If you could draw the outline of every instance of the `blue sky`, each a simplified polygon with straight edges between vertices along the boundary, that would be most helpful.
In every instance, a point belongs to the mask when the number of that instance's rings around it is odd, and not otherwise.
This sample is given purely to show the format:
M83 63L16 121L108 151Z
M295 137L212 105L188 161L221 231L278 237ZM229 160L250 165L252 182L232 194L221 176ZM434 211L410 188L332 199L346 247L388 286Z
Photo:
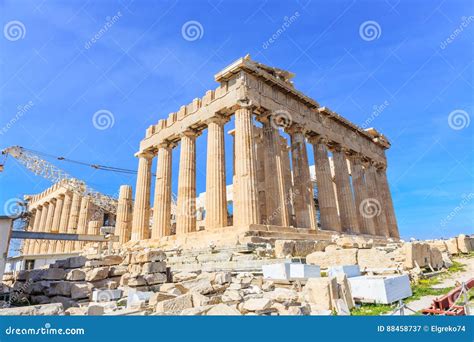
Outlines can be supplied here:
M249 53L257 61L295 72L295 87L360 126L373 126L390 138L393 147L388 151L388 174L402 238L444 237L473 232L474 185L473 180L473 71L474 8L470 1L193 1L110 0L98 1L12 1L0 0L0 15L3 34L0 38L0 147L19 145L51 154L94 163L136 169L135 153L147 127L216 86L213 75L236 59ZM8 159L0 179L0 213L8 200L44 190L50 182L31 174L12 159ZM100 171L63 162L50 160L102 192L115 194L121 184L135 185L135 177ZM198 192L204 191L206 138L204 134L198 140ZM107 109L113 116L113 126L98 130L93 123L94 112ZM181 31L190 20L198 23L198 37L188 36ZM177 175L179 148L173 152L173 173ZM287 21L292 21L282 33L278 31ZM108 21L110 27L100 33ZM172 187L177 187L177 176Z

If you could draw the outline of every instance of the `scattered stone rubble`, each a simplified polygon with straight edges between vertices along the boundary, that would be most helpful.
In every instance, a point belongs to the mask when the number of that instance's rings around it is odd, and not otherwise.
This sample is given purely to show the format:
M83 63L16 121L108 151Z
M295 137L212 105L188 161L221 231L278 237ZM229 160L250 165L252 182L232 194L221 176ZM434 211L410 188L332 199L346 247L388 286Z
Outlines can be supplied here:
M0 301L0 315L328 315L334 313L347 316L354 304L347 276L341 273L336 276L293 280L265 280L258 269L251 272L238 270L206 271L205 266L199 271L195 266L189 267L193 271L183 270L182 266L172 272L166 263L170 259L176 259L176 255L170 257L159 249L148 248L139 250L122 250L119 254L102 256L98 254L90 254L60 260L46 268L7 274L3 280L3 286L15 294L15 302ZM344 265L359 265L361 270L367 274L380 273L409 273L415 280L422 269L429 271L451 266L450 256L474 251L474 238L464 235L452 239L418 242L394 242L383 246L366 239L345 237L332 241L317 242L311 241L277 240L273 249L254 250L253 257L239 257L241 263L251 262L254 267L257 260L271 262L298 258L309 264L319 265L323 270L331 266ZM217 267L216 261L229 262L216 251L212 251L211 256L200 256L201 267L211 261L213 269Z

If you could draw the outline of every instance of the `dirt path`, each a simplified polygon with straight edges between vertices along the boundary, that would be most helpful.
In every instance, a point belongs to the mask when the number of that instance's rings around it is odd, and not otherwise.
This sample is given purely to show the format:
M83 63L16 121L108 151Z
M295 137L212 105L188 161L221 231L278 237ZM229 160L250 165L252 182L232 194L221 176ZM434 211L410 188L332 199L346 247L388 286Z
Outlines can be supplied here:
M460 258L455 258L454 260L461 263L465 265L465 270L460 272L453 273L444 279L438 284L432 287L437 288L455 287L456 282L464 282L474 277L474 258L472 257L469 258L465 257Z

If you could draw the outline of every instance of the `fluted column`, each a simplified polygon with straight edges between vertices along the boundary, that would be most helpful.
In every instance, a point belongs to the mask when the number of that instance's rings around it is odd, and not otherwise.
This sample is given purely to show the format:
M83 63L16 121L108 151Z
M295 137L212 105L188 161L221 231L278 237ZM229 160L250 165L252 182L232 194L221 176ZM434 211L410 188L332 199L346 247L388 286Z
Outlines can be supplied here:
M35 209L30 209L31 215L28 221L28 225L26 229L26 230L31 232L34 231L34 226L36 218L37 210ZM29 239L24 239L23 241L22 254L25 255L31 254L31 248L33 240Z
M318 193L318 199L320 214L320 221L322 229L328 230L341 231L341 224L337 209L336 196L334 191L332 175L331 174L331 169L328 157L326 143L327 145L327 140L319 137L313 137L310 142L313 144L313 149L315 164L315 169Z
M236 109L235 118L235 171L234 194L234 227L241 227L259 223L259 215L257 185L257 169L256 152L254 148L255 142L252 118L252 109L248 107Z
M88 227L88 223L90 219L91 211L91 202L89 197L88 196L84 196L81 200L79 215L77 230L77 234L81 234L84 235L89 233L87 231ZM79 247L85 246L85 242L79 242Z
M68 192L65 193L62 207L60 219L59 224L59 233L67 233L68 231L68 226L69 216L71 208L72 202L72 193L68 191ZM62 241L60 240L56 242L56 248L55 252L58 253L62 253L66 252L66 241Z
M353 193L352 193L347 163L345 155L345 149L337 146L332 150L333 156L336 188L337 190L337 198L339 203L340 215L342 231L345 231L353 233L359 233L359 226Z
M183 131L181 138L181 144L179 168L178 189L178 193L176 219L176 234L179 235L196 231L196 147L195 142L197 133L191 130Z
M121 244L125 243L129 241L131 237L132 211L133 211L132 187L128 185L122 185L120 187L116 219L116 232L115 234L119 236L119 243ZM155 203L155 209L156 207L156 201Z
M34 232L38 232L39 230L42 213L42 206L37 206L36 209L35 221L33 226L33 230ZM29 250L29 254L33 254L37 253L37 249L39 246L39 240L31 240L31 242Z
M368 193L365 181L364 170L362 167L361 160L359 155L352 155L349 159L351 163L351 171L355 202L356 210L361 233L375 235L375 226L373 221L368 216L364 211L364 206L366 203L368 198Z
M363 208L364 214L374 221L376 235L381 236L388 237L389 235L386 218L385 211L382 204L383 200L381 196L377 185L376 172L377 172L373 162L367 160L364 165L365 167L366 184L368 193L368 198Z
M266 153L265 148L263 141L262 129L258 127L254 126L254 135L256 159L257 183L257 189L259 210L259 223L263 224L267 224L267 217L266 194L266 184L265 177L266 179L265 158Z
M295 226L294 213L293 205L294 201L294 192L292 182L291 166L290 163L289 153L290 147L289 149L287 138L280 136L280 154L282 167L282 171L283 177L282 176L283 184L284 188L287 218L288 222L287 226Z
M264 153L265 185L266 219L268 225L289 226L289 221L286 203L284 181L284 172L280 152L280 141L278 131L273 125L272 120L269 116L263 116L259 118L263 125L262 132Z
M138 171L135 192L135 198L132 225L132 233L131 240L137 241L149 238L150 201L151 172L152 160L153 156L151 153L143 152L137 155L139 159Z
M62 209L63 205L63 195L61 195L56 198L55 210L54 211L52 225L51 232L54 233L58 233L59 231L59 227L61 216ZM58 241L56 240L50 240L50 242L48 248L48 254L51 254L56 252L56 246L58 245Z
M313 187L310 176L305 138L302 127L294 124L289 130L291 138L291 147L293 166L293 186L295 191L294 204L296 219L296 228L306 228L317 229L315 207L313 191Z
M382 201L382 205L384 209L388 229L390 237L399 238L399 234L398 227L393 204L392 198L386 174L386 165L378 165L376 174L376 178L378 186L381 192Z
M37 232L41 232L45 230L44 229L47 213L47 203L42 204L44 205L38 207L40 211L40 215L38 219L38 224L35 228L36 233ZM35 243L34 252L32 253L36 254L40 254L41 252L42 245L43 241L41 240L36 240Z
M45 225L45 232L50 233L52 233L54 216L56 205L56 199L52 199L48 207L48 211L46 220ZM45 241L44 245L42 249L42 253L49 253L49 250L51 245L53 241L51 240L45 240Z
M171 235L171 208L172 192L171 188L172 176L172 149L174 146L168 143L165 143L158 146L157 168L155 184L154 205L153 215L152 238L158 238Z
M74 193L72 197L72 201L71 208L68 221L68 227L67 232L70 234L77 234L79 215L81 203L81 197L78 193ZM66 244L66 251L69 252L77 250L79 247L79 242L67 241Z
M224 126L228 119L219 116L211 118L208 122L207 164L206 169L206 196L205 200L206 210L206 229L219 228L227 226L227 207L226 184L225 151Z

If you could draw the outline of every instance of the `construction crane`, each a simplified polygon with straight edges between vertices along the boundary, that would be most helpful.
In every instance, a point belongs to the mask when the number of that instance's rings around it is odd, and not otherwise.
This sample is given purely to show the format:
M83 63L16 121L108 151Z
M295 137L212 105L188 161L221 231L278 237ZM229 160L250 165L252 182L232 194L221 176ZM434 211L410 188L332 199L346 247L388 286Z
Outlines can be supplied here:
M71 176L67 173L37 155L39 154L19 146L13 146L2 150L3 160L0 164L0 172L3 171L5 162L9 155L15 159L33 173L49 180L54 183L59 183L68 190L81 196L85 196L90 198L92 203L105 212L116 215L118 201L112 197L101 193L87 186L85 182ZM103 167L104 169L117 170L122 170L122 172L129 173L134 172L131 170ZM102 168L100 165L93 165L93 167ZM63 160L66 158L59 158L58 159Z

